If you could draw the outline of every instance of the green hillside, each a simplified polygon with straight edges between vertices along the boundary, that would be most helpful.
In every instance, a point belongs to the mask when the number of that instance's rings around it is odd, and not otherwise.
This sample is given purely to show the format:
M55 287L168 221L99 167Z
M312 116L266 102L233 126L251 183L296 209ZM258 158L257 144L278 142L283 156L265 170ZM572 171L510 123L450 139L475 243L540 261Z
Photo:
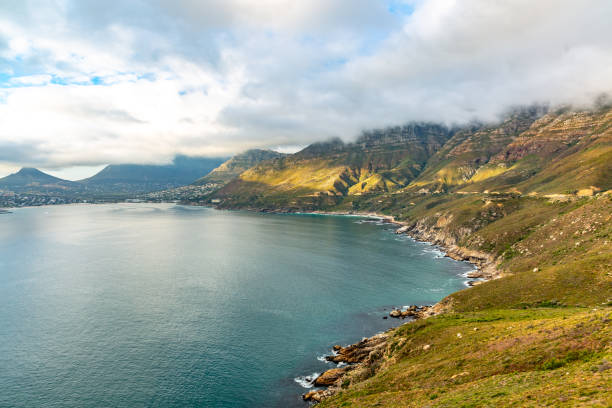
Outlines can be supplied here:
M214 169L208 174L196 180L193 184L196 185L203 185L209 183L220 184L224 185L238 176L245 171L259 163L268 160L281 157L284 155L283 154L270 150L256 149L252 149L232 157Z
M215 195L219 199L227 199L228 205L249 207L266 206L291 208L296 209L315 208L321 205L336 205L346 196L354 196L394 191L406 186L417 177L431 156L444 145L453 132L444 126L432 124L412 124L409 125L364 133L356 142L348 144L338 140L314 144L295 154L282 157L256 165L241 174Z
M443 246L452 258L470 261L480 266L478 275L487 279L445 298L434 308L436 316L406 324L389 333L385 341L367 353L361 362L348 367L329 388L314 394L323 407L351 407L612 406L612 191L612 107L591 111L527 109L516 110L498 124L476 124L452 130L437 125L415 125L367 133L355 143L345 144L339 141L313 145L301 152L253 166L213 195L221 207L281 211L323 210L332 212L377 213L394 217L410 236Z

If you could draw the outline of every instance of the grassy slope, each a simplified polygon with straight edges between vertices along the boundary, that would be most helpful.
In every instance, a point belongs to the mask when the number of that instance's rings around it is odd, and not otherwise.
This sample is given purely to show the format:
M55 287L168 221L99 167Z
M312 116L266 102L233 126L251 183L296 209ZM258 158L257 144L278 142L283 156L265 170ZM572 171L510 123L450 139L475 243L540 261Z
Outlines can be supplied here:
M417 407L556 406L610 406L612 402L612 377L611 373L612 351L609 340L612 336L610 321L611 307L597 309L543 308L524 310L495 310L447 314L403 326L395 331L386 354L380 358L376 374L370 378L371 373L357 373L345 380L345 385L352 383L347 390L324 402L320 407Z
M494 129L479 130L478 143L468 135L457 134L429 161L424 172L407 187L400 189L383 189L370 194L316 197L310 187L295 183L293 192L270 192L268 184L241 183L227 205L248 203L255 208L315 209L386 213L411 226L423 239L490 255L502 277L451 295L442 301L448 307L446 314L397 328L384 356L372 356L369 367L352 372L344 382L344 392L322 403L322 407L525 406L612 406L612 334L609 327L612 310L612 195L608 193L582 198L575 193L593 186L605 191L612 187L612 109L594 113L555 112L527 125L522 121L501 132ZM546 194L561 194L563 200L551 200ZM418 192L425 187L430 193Z
M197 180L192 184L197 185L203 185L210 183L225 185L245 171L257 164L264 161L284 156L283 154L270 150L252 149L232 157L213 170L205 176Z
M420 322L406 324L396 331L385 356L365 370L344 381L349 386L340 394L323 403L321 407L497 406L610 406L612 401L612 335L611 331L612 299L612 197L607 195L568 202L554 202L541 198L511 196L467 195L413 198L414 205L404 209L393 194L362 205L378 205L377 211L398 215L406 220L423 220L435 234L438 229L461 246L493 253L506 276L451 295L442 302L452 305L452 312ZM431 344L430 351L421 350L424 344ZM440 226L440 218L448 220Z
M448 129L439 125L423 124L414 124L403 127L392 128L365 134L355 143L345 144L338 140L315 144L294 155L266 162L251 168L216 193L215 198L224 199L231 198L230 207L258 207L303 209L313 209L323 206L335 205L340 201L336 199L321 199L320 196L337 197L349 195L375 194L398 189L407 185L416 178L430 156L446 142L450 134Z
M609 175L612 170L612 111L609 107L593 112L554 111L535 120L535 116L524 112L513 116L497 127L493 126L458 132L446 145L431 158L423 172L407 189L415 191L425 187L430 190L479 192L488 191L506 191L571 194L584 187L595 186L603 190L612 189L612 181Z

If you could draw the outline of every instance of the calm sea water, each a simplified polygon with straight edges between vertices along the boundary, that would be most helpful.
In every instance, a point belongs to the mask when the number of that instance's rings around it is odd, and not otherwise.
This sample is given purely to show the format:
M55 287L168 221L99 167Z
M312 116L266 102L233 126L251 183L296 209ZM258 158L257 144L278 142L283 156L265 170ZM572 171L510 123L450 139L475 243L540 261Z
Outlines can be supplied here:
M349 344L399 323L395 320L382 320L390 306L433 303L449 293L464 287L462 275L473 267L442 257L433 247L393 234L390 226L367 222L355 217L305 215L265 215L169 205L121 204L26 208L0 215L0 406L25 407L304 407L298 395L305 391L295 378L330 368L330 364L317 360L335 344Z

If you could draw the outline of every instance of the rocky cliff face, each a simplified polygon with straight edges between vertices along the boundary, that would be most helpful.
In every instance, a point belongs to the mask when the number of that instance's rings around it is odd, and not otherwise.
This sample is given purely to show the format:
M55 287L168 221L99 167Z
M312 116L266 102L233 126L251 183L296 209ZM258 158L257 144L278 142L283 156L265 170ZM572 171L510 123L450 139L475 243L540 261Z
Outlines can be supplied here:
M416 123L400 127L391 128L364 133L355 143L346 144L339 140L314 144L293 155L277 158L255 166L246 171L216 194L217 199L231 200L231 206L253 206L266 207L268 202L271 207L287 206L298 209L313 208L323 205L334 205L341 201L342 197L349 196L393 191L406 186L419 174L432 154L443 146L452 135L452 131L441 125Z
M500 123L491 125L481 124L473 124L458 130L450 141L433 156L420 176L417 183L419 186L428 185L434 189L442 187L447 188L451 186L463 184L470 181L477 171L488 163L491 159L529 127L547 111L542 107L531 107L516 110Z
M296 210L328 209L349 204L358 196L374 196L404 192L415 194L430 194L435 192L482 193L494 192L522 194L571 194L605 191L612 187L612 108L603 106L596 111L548 110L542 107L516 109L498 124L472 124L462 128L450 129L441 125L416 123L403 126L365 132L356 142L346 144L339 140L313 144L300 152L260 163L243 172L224 188L216 193L215 198L224 201L223 206Z
M270 150L256 149L252 149L237 155L224 162L218 167L214 169L207 175L197 180L192 184L197 185L202 185L211 183L220 184L226 184L233 179L237 177L242 173L252 167L262 162L273 159L278 158L283 156L283 154Z
M519 111L498 126L461 130L429 161L426 169L413 184L414 188L426 188L430 190L456 191L461 190L473 192L496 191L538 192L562 194L594 186L605 191L611 187L610 177L605 176L610 173L611 152L612 134L612 110L608 107L592 111L573 111L569 109L560 109L549 112L535 108Z

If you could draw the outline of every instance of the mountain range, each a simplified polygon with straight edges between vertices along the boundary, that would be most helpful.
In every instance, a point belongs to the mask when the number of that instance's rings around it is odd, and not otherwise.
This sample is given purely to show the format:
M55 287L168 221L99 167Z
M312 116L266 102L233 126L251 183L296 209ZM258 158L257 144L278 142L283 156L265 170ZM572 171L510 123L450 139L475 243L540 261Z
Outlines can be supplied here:
M308 211L378 215L400 224L396 232L440 246L449 257L478 265L479 269L469 274L473 286L449 296L422 314L427 317L347 347L334 346L334 358L351 364L324 372L314 383L329 387L308 392L303 398L321 402L319 407L528 406L611 406L612 316L612 106L600 106L592 110L532 107L513 110L500 123L473 123L459 128L421 122L364 133L354 144L336 140L315 144L297 153L263 161L245 171L201 201L222 208L241 208L271 212L301 212ZM413 309L393 312L390 317L413 313Z
M33 189L60 190L68 189L75 185L75 182L61 179L50 175L34 168L21 168L18 172L0 179L0 187L9 190L19 190L28 188Z
M320 402L321 408L353 406L406 407L441 406L612 406L612 348L612 161L612 106L602 105L590 110L534 106L515 109L497 123L471 123L460 127L426 122L366 131L351 144L335 139L310 145L294 155L261 150L250 150L223 162L219 159L177 160L169 166L111 165L94 177L78 182L67 182L29 168L0 180L0 189L48 191L85 191L142 192L194 183L153 195L155 200L179 200L189 204L277 212L302 212L307 211L377 215L399 224L396 232L441 247L450 258L471 262L479 268L468 275L473 286L452 294L430 308L412 308L391 316L418 313L427 317L348 347L334 346L334 358L347 359L349 366L336 367L323 374L319 382L330 387L309 392L305 397Z
M221 184L226 184L244 172L260 162L285 156L283 154L270 150L256 149L252 149L236 155L229 159L206 175L196 180L195 185L203 185L208 183Z
M540 194L585 194L612 189L612 155L610 126L611 110L605 107L595 111L573 111L569 109L548 110L542 107L516 109L499 124L473 124L460 128L448 128L442 125L418 123L364 133L356 142L347 144L337 140L312 145L295 154L267 160L243 172L213 196L217 199L223 199L229 206L252 207L281 207L294 210L315 209L355 201L355 197L387 193L446 192L462 192L471 193L489 191Z
M159 165L121 164L107 166L92 177L77 181L70 181L61 179L32 168L24 168L16 173L0 179L0 189L19 192L78 194L96 195L101 194L108 194L128 196L187 185L213 170L227 159L221 158L203 158L183 156L177 156L170 165Z

